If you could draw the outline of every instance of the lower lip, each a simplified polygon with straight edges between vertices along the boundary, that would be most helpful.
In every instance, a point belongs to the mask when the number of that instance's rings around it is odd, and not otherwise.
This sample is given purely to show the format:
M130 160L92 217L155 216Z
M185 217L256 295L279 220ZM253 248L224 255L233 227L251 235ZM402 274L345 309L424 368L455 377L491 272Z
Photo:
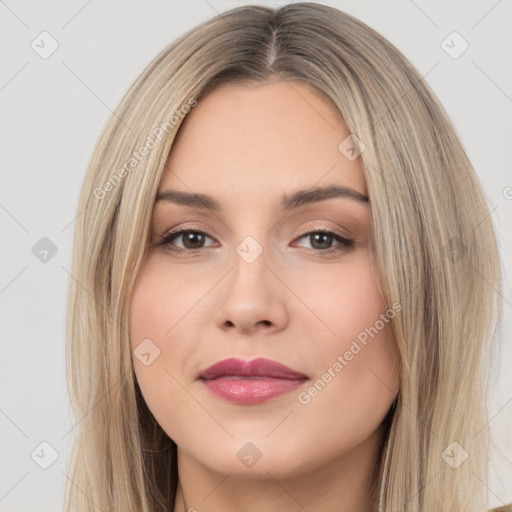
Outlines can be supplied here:
M229 401L241 404L255 404L268 401L292 391L303 385L306 379L296 380L266 377L249 379L249 378L220 377L215 379L203 381L210 391L214 394Z

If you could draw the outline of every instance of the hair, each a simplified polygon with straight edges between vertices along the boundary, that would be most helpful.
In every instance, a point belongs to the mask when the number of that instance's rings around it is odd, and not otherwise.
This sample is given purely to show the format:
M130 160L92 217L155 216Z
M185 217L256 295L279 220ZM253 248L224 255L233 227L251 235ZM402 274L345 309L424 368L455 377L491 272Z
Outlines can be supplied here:
M379 283L387 304L400 303L403 309L391 322L400 357L400 389L386 420L386 428L373 487L380 512L472 511L486 500L487 458L490 447L486 397L490 351L499 321L501 278L497 246L490 213L478 179L451 122L438 99L411 63L386 39L356 18L331 7L313 3L294 3L277 8L249 5L231 9L189 30L161 52L131 86L98 140L84 182L78 206L68 307L68 385L74 413L78 420L66 496L66 510L91 511L155 512L173 510L177 483L177 447L153 418L139 390L133 370L129 336L129 310L132 288L145 254L154 202L169 152L187 110L211 90L226 83L263 84L278 80L311 84L333 102L351 132L366 145L360 157L370 199ZM468 460L454 470L441 455L455 441L469 454Z

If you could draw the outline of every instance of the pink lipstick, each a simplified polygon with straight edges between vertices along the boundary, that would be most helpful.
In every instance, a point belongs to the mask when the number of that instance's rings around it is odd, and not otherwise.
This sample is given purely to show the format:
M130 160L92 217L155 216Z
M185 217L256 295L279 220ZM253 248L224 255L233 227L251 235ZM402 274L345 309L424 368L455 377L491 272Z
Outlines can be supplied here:
M199 379L203 381L210 391L214 394L229 401L241 404L255 404L271 400L277 397L290 392L301 386L305 381L309 379L307 375L296 371L280 363L264 358L259 358L249 361L236 358L229 358L219 362L202 371L199 375Z

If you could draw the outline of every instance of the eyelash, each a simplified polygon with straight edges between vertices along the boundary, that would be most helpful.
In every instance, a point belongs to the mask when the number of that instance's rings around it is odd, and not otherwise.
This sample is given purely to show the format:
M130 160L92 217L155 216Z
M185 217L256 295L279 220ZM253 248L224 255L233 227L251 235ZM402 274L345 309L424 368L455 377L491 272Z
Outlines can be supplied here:
M331 248L321 250L313 249L308 249L323 256L329 256L344 250L350 249L354 245L354 241L346 238L340 235L335 231L324 228L318 228L307 231L297 238L297 241L309 235L320 233L332 235L340 244ZM205 248L189 249L184 249L175 247L171 245L171 241L186 233L197 233L208 236L209 238L214 239L212 235L206 231L194 229L183 228L183 229L172 231L162 237L158 245L163 246L167 246L166 249L174 253L186 253L184 252L195 254Z

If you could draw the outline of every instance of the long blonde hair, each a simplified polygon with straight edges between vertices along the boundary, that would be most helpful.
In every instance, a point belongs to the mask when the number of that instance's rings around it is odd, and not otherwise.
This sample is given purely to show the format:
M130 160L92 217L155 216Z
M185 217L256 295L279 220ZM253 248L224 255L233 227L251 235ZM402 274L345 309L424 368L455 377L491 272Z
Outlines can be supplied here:
M500 268L493 226L479 182L452 125L438 99L406 58L387 40L360 21L336 9L313 3L296 3L274 9L253 5L234 8L190 30L162 51L132 85L106 127L93 154L80 197L76 227L68 316L68 362L69 390L77 423L66 497L66 511L158 512L173 509L177 482L176 444L161 429L145 404L134 377L129 340L128 317L131 291L146 249L153 205L168 153L184 116L206 93L221 84L236 81L266 82L275 79L310 83L334 102L349 129L366 145L361 157L371 204L380 285L388 303L400 302L403 311L392 322L401 359L399 396L391 412L374 485L380 512L472 511L485 503L488 442L486 394L488 352L499 315ZM450 459L461 461L467 452L469 458L457 467Z

